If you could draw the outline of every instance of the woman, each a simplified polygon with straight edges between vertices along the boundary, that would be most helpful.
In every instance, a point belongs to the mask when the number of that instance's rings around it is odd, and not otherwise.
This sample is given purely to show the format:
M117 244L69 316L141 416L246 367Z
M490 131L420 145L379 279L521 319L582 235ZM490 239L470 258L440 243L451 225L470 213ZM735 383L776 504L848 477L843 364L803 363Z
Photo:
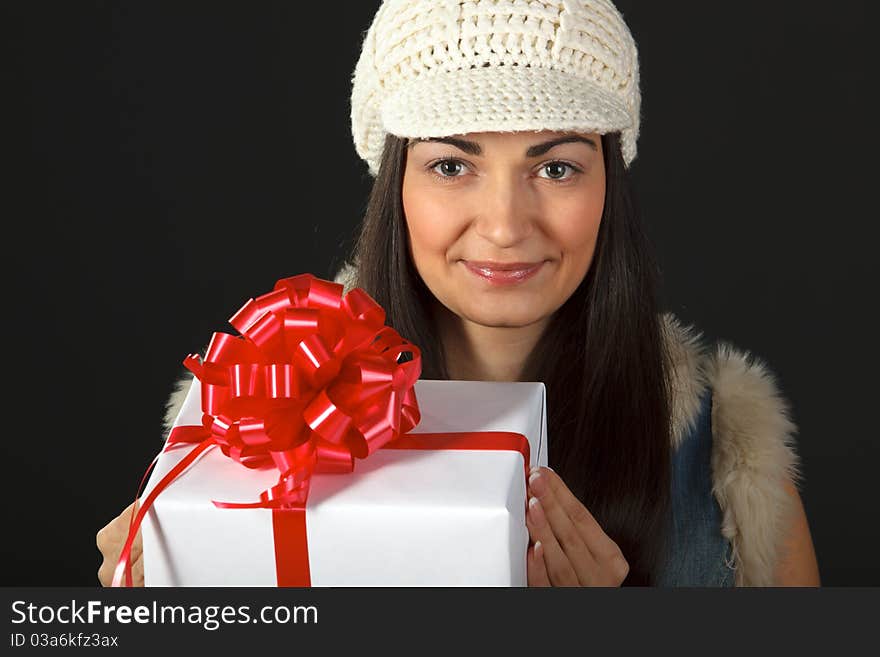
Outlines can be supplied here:
M424 379L544 381L548 389L550 468L533 471L529 479L529 585L819 585L818 567L797 486L797 459L787 407L765 365L724 343L707 349L697 332L658 309L656 271L628 186L628 168L635 156L640 117L637 50L623 18L608 0L569 3L385 1L367 32L353 80L351 117L355 147L376 179L353 259L336 277L347 289L359 285L387 310L387 323L422 349ZM105 557L98 579L108 584L127 528L132 506L99 532L98 544ZM170 400L166 422L173 421L190 380L185 376ZM143 568L136 545L134 575L142 583Z

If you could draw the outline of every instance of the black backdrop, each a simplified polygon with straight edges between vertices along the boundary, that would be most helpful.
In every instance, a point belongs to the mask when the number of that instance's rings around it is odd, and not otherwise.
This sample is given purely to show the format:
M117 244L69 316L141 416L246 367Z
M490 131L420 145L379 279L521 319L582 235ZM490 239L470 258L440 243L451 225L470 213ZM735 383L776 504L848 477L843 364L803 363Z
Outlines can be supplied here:
M4 585L96 585L95 532L132 500L139 477L160 446L163 405L186 354L201 348L247 298L269 290L278 278L308 271L330 279L350 245L366 203L370 180L352 145L349 123L350 80L360 45L378 2L135 2L5 2L2 9L5 156L6 370L6 435L4 441ZM633 172L640 202L663 267L665 306L715 339L723 338L765 359L792 405L806 480L803 493L825 585L880 585L873 465L880 457L872 417L877 383L870 308L877 289L876 214L867 176L876 174L868 141L867 1L744 3L618 1L639 45L643 96L642 133Z

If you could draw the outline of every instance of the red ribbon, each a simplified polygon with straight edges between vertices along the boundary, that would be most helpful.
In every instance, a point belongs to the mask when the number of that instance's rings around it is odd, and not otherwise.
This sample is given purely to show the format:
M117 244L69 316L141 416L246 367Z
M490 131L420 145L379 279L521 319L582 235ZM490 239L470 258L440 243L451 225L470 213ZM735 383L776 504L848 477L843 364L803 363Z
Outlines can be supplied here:
M354 471L354 458L364 458L416 426L421 418L413 386L421 373L421 351L385 324L385 311L359 287L342 296L343 285L304 274L279 280L271 292L246 302L229 321L242 335L214 333L203 362L193 353L183 363L201 381L202 427L178 427L170 436L164 452L183 444L198 443L153 489L131 522L111 586L131 585L130 549L144 516L157 496L205 450L216 444L226 455L248 468L276 467L279 472L279 483L259 494L259 502L212 502L222 508L304 509L312 473L342 473ZM397 362L404 352L413 355L409 362Z

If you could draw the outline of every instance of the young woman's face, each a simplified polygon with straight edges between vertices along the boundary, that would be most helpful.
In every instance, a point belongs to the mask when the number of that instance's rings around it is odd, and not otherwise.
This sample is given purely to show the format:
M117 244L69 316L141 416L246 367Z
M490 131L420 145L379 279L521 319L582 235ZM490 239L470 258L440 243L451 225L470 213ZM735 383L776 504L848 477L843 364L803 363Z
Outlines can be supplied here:
M456 315L484 326L507 327L527 326L551 316L574 292L590 268L605 201L605 173L601 136L589 133L532 131L507 133L484 132L426 141L412 140L408 148L403 182L402 199L410 240L410 251L417 271L436 298ZM494 269L522 262L537 266L531 275Z

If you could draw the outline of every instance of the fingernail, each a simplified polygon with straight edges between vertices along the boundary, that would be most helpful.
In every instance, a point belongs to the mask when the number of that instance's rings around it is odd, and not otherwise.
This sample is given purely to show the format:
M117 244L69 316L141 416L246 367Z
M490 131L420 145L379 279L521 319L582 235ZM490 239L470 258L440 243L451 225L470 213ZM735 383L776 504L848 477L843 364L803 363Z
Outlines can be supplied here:
M529 477L529 487L531 493L539 496L543 496L547 489L548 481L545 482L546 476L539 473L536 473Z
M531 497L529 501L529 516L534 523L543 524L543 514L539 499L535 497Z
M534 486L535 481L540 477L540 475L539 471L535 470L533 470L529 477L528 481L530 486Z
M539 557L539 550L543 549L542 548L542 544L541 541L536 541L534 545L534 550L536 558L537 557Z

